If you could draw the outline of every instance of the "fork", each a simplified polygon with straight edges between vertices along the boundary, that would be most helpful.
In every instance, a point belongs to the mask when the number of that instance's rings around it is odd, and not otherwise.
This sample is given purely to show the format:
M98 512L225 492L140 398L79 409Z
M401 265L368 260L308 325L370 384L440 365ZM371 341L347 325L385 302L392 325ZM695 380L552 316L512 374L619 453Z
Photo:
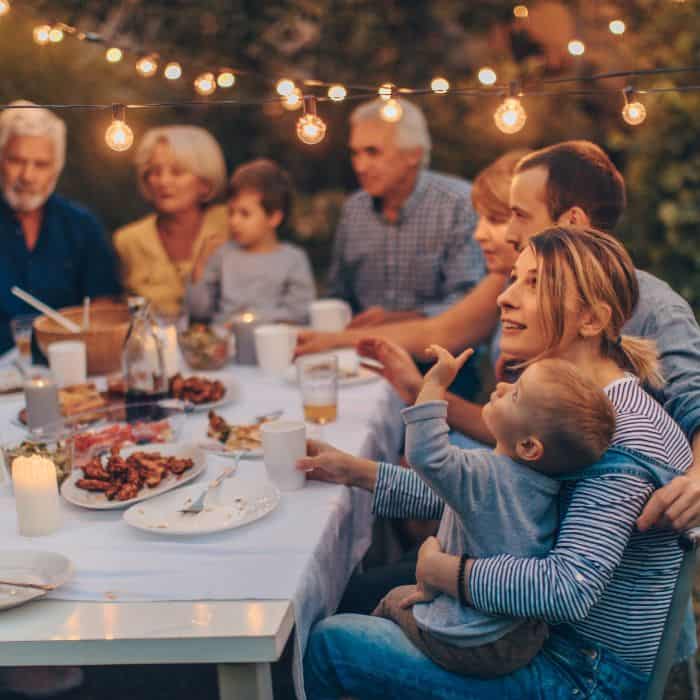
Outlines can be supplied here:
M220 485L222 481L234 474L237 469L241 457L241 453L235 453L235 460L234 465L224 470L217 478L210 482L204 491L193 501L177 512L187 514L200 514L204 509L204 504L206 497L212 490Z
M284 411L280 409L280 410L271 411L271 412L255 416L253 420L255 424L260 424L264 422L274 420L278 418L283 415Z

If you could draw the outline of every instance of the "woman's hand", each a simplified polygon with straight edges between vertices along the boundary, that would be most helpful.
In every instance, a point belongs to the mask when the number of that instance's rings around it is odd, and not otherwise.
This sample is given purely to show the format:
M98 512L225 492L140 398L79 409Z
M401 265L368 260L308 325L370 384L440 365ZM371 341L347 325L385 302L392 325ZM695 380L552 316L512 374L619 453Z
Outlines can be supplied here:
M445 390L450 386L461 369L474 352L472 348L467 349L455 358L449 351L438 345L432 344L425 350L425 354L436 358L436 362L426 374L424 378L424 384L431 383Z
M342 346L342 342L338 333L301 329L298 332L295 353L295 357L315 353L327 351Z
M694 466L692 473L676 477L663 487L655 491L643 510L637 521L637 526L640 531L645 531L653 526L662 527L670 527L679 532L694 527L700 526L700 474Z
M378 465L374 461L356 457L335 448L328 444L310 439L307 443L307 456L297 461L296 468L306 472L307 478L350 486L356 486L371 491L375 489Z
M191 280L193 284L199 282L205 270L210 257L217 250L229 240L229 236L227 231L221 231L211 236L204 242L192 267Z
M398 345L388 340L375 337L361 339L357 345L358 354L375 360L382 364L382 369L368 365L364 365L369 369L375 371L389 381L400 396L406 403L410 404L414 402L422 383L423 379L414 361L407 351Z
M416 569L417 590L400 602L400 607L405 609L419 602L428 602L434 599L441 592L429 584L426 579L426 571L431 567L431 558L436 554L443 553L438 540L434 537L428 537L421 546L418 552L418 557Z

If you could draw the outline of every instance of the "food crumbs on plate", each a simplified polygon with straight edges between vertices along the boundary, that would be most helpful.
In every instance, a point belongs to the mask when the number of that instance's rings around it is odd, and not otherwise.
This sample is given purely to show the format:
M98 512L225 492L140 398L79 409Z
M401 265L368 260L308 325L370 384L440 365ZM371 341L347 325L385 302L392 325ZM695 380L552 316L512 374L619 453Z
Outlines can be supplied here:
M104 593L104 597L109 600L116 600L118 597L114 592L108 591Z

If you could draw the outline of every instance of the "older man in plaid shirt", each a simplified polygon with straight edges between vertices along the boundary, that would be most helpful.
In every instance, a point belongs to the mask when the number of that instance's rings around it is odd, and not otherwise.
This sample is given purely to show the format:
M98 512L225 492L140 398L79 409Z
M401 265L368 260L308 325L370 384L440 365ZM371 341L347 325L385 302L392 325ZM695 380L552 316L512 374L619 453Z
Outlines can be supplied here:
M350 144L352 163L362 189L351 196L345 204L337 230L328 287L329 295L346 299L357 313L350 327L369 326L439 313L461 297L486 274L481 252L473 236L477 218L471 203L469 182L428 170L431 142L424 115L416 106L402 99L397 99L402 109L401 119L394 124L381 119L382 100L376 100L359 106L352 114Z

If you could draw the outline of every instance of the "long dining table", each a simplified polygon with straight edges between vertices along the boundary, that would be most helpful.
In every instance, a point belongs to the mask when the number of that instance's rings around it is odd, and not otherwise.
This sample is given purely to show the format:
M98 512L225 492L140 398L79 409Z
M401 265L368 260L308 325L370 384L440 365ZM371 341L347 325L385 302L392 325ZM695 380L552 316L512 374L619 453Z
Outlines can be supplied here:
M264 518L244 526L209 535L169 537L132 528L122 518L123 510L95 511L62 502L63 526L52 535L30 538L18 535L12 488L6 475L0 486L0 550L52 551L68 557L76 567L72 579L40 599L0 612L0 666L116 665L198 663L217 664L220 698L272 698L271 664L279 659L289 638L293 636L293 671L297 696L304 697L301 661L310 629L315 621L333 612L352 571L363 557L371 538L371 497L362 490L309 480L301 491L283 492L278 506ZM258 368L232 365L207 375L224 379L234 396L217 411L231 422L247 423L254 416L281 408L288 419L304 419L299 389L284 378L264 375ZM346 451L372 458L376 407L387 390L384 381L378 380L340 388L338 420L323 427L322 439ZM24 402L22 393L0 398L0 422L4 444L18 443L24 434L15 419ZM188 414L180 441L197 443L206 436L207 413ZM243 459L233 479L267 479L263 460ZM231 461L209 453L205 473L195 482L204 485Z

